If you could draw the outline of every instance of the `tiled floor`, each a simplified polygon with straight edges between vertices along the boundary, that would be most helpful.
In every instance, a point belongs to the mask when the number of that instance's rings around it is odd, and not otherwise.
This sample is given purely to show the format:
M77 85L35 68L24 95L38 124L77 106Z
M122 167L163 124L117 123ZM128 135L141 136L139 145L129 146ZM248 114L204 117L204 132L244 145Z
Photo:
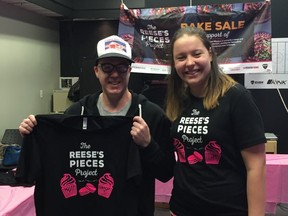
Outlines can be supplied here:
M276 214L267 214L264 216L288 216L288 204L280 204L277 209ZM156 208L155 211L155 216L169 216L169 210L166 208Z
M169 210L164 208L156 208L155 211L155 216L169 216Z
M278 204L277 211L276 209L276 214L266 214L266 216L288 216L288 204Z

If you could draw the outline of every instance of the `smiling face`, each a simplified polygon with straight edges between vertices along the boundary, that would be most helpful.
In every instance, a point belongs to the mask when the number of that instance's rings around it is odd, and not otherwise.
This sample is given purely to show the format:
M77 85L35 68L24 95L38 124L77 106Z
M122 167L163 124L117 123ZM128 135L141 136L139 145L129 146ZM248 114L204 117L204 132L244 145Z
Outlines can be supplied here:
M203 96L208 79L209 75L211 71L211 66L212 56L211 51L206 48L200 38L194 35L189 35L185 34L178 38L175 42L173 48L173 56L174 66L178 75L189 87L191 92L194 96L201 97Z
M126 72L117 72L115 66L124 65L130 65L129 61L122 58L105 58L100 60L98 65L94 67L94 70L97 77L102 87L103 93L109 96L119 96L123 95L127 90L128 92L128 86L131 69L129 66ZM114 67L112 71L108 73L103 71L100 64L104 65L108 63L113 65Z

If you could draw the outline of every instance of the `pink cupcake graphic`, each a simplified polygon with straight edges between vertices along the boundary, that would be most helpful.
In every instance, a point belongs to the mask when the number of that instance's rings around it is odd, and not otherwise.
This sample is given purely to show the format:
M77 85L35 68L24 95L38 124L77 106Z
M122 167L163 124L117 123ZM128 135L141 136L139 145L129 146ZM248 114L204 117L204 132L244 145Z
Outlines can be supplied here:
M65 175L61 178L60 183L61 189L64 196L66 198L72 197L77 195L77 187L75 178L73 177L69 174L63 174Z
M114 180L110 173L106 173L99 179L98 188L98 195L106 198L109 198L113 189L114 184Z
M173 144L176 150L179 162L186 162L185 151L183 143L182 143L177 139L174 138L173 140Z
M221 157L221 149L220 145L217 144L216 141L210 141L205 147L205 160L206 164L219 164L219 161Z
M199 152L195 151L194 151L192 155L188 156L188 157L187 159L189 164L195 164L199 162L202 162L203 161L203 157Z
M79 190L79 192L80 196L84 196L90 193L92 193L96 192L96 188L93 184L89 183L88 183L83 187Z

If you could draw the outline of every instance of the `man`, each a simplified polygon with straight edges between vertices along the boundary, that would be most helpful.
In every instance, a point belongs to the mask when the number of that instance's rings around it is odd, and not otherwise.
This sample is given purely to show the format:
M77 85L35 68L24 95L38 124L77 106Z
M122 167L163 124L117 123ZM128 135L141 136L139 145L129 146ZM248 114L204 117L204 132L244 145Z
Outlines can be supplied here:
M131 72L132 54L130 45L120 37L113 35L99 41L97 45L97 51L98 57L95 62L94 71L102 87L102 91L86 96L68 108L64 114L102 116L124 116L133 117L133 123L130 133L134 142L139 148L143 174L143 178L140 184L139 190L137 191L139 200L138 205L138 216L154 216L155 177L161 181L168 181L173 175L173 167L175 162L173 150L169 134L170 128L170 122L160 107L150 101L142 95L137 95L128 89L129 78ZM37 122L34 115L30 115L28 118L23 120L19 126L19 130L22 135L30 134Z

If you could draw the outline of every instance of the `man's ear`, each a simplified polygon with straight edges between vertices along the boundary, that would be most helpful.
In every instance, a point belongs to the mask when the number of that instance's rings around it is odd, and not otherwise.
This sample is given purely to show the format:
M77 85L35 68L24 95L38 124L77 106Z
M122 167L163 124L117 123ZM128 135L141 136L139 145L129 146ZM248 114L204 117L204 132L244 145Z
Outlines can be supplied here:
M94 71L94 72L97 78L98 78L99 74L98 76L99 72L99 70L97 65L96 65L93 67Z

